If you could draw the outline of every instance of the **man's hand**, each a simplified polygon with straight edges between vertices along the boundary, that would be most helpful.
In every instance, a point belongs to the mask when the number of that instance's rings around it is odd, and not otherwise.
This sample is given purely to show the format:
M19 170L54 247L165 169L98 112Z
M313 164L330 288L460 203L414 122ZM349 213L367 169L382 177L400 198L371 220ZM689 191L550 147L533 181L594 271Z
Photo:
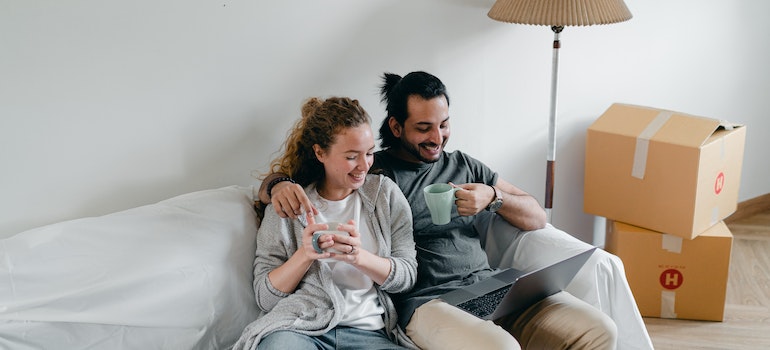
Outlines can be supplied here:
M282 181L273 186L271 190L271 202L276 213L283 218L297 218L302 214L318 215L318 210L312 204L300 184L293 183L289 181Z
M495 197L494 189L489 185L478 183L472 183L457 185L450 183L451 186L462 188L454 194L457 198L456 203L458 214L462 216L470 216L475 215L484 210Z

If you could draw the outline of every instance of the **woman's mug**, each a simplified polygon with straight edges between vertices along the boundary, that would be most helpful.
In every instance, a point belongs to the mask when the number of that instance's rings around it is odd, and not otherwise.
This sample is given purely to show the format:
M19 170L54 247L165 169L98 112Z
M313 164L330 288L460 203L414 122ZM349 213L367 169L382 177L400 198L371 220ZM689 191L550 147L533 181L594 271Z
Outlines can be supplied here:
M328 222L328 230L321 230L314 232L312 239L312 244L316 252L320 254L324 252L318 245L318 241L319 237L325 234L345 235L349 237L349 232L337 230L339 223L335 222ZM328 248L326 251L337 253L344 253L332 248Z

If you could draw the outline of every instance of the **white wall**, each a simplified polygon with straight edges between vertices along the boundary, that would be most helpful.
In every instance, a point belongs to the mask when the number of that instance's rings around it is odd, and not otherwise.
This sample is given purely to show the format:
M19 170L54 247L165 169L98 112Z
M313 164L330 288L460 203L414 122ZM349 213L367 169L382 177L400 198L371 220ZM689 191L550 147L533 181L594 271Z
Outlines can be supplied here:
M383 70L401 74L422 69L438 75L450 88L453 133L449 148L465 150L499 171L502 176L543 200L552 34L549 28L498 23L485 16L494 0L384 0L206 1L0 0L0 236L61 220L102 214L152 202L190 191L229 185L258 183L251 173L266 170L305 98L311 96L349 95L360 99L378 125L384 113L376 92ZM558 144L554 224L589 242L594 218L581 211L585 128L613 102L635 103L748 124L740 201L770 192L770 171L763 152L770 148L767 92L770 88L770 50L764 37L770 27L766 19L770 2L759 0L700 1L626 0L635 17L630 21L609 26L569 27L563 32L560 71Z

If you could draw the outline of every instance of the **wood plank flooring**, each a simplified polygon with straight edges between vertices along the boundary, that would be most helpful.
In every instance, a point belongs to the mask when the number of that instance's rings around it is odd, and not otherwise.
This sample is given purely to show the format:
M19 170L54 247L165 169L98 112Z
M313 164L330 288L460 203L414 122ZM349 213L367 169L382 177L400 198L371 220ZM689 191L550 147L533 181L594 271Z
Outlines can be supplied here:
M727 224L734 236L726 297L725 314L725 322L696 321L652 318L643 318L656 350L713 349L728 349L733 350L752 349L770 349L770 207L733 220L727 220Z

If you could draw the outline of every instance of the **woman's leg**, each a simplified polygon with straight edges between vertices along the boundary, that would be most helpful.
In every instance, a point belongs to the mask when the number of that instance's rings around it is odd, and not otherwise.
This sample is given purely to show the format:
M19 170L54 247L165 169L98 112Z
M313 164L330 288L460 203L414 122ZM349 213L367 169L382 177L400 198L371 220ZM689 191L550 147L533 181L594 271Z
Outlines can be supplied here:
M477 349L507 349L518 350L522 348L512 335L502 328L491 321L485 321L440 300L436 299L422 305L416 309L406 329L407 334L422 350Z
M324 343L321 339L291 331L276 331L262 338L257 347L258 350L275 350L298 349L334 349L334 347ZM328 333L322 336L323 337L330 335Z
M406 348L398 345L388 338L384 330L365 330L349 327L336 327L337 340L336 338L337 345L336 349L343 350L358 350L362 349L383 350L405 350Z

